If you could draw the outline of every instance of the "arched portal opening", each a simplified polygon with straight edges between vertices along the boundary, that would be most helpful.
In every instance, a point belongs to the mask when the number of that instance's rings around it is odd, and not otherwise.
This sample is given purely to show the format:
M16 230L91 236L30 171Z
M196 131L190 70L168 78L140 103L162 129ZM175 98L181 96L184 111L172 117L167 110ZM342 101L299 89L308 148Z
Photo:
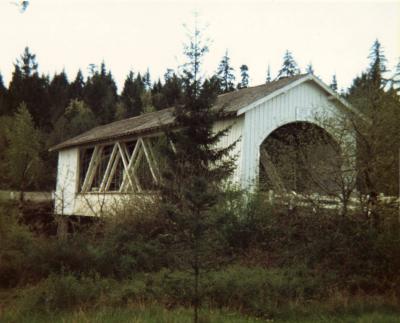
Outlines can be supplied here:
M261 190L273 190L279 192L286 192L293 191L305 194L311 193L330 194L337 192L340 186L341 159L340 146L327 131L315 124L307 122L293 122L282 126L270 133L260 146L260 165L259 184Z

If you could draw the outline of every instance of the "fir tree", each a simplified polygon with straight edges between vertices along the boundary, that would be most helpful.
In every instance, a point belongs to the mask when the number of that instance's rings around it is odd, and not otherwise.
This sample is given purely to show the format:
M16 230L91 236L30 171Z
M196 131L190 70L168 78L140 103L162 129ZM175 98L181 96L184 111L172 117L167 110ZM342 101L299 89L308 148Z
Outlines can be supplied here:
M4 85L2 74L0 72L0 116L6 114L8 110L7 102L6 98L7 94L7 90L5 86Z
M400 58L399 61L395 69L395 72L392 79L392 86L397 92L400 96Z
M300 70L292 55L292 54L288 49L285 53L282 66L278 73L278 78L283 77L288 77L300 74Z
M386 65L387 61L383 52L383 50L379 41L376 39L371 48L370 53L368 57L370 60L370 64L368 72L368 75L372 82L372 83L376 88L385 86L386 82L383 76L383 73L387 72Z
M245 88L247 88L249 83L249 77L248 70L248 66L243 64L243 65L240 66L241 80L241 82L237 85L238 89Z
M332 77L332 80L330 86L332 89L333 90L336 92L338 91L338 86L336 76L336 75L335 73Z
M145 85L139 72L135 79L134 74L131 70L124 83L123 90L121 94L121 100L126 109L127 117L130 117L139 115L142 113L144 108L142 100L142 96L145 91Z
M83 91L85 84L83 75L81 70L79 69L74 80L70 85L70 98L73 99L79 99L79 100L83 99Z
M52 128L51 121L51 117L50 104L48 96L48 88L49 84L48 77L44 76L39 76L38 71L38 64L36 61L36 56L30 52L28 48L25 48L24 52L14 66L14 70L8 91L9 95L10 113L14 112L19 105L24 101L36 125L42 129L48 131Z
M36 61L36 55L31 53L28 47L25 47L24 52L21 56L20 59L17 59L17 64L20 68L22 73L22 78L27 78L31 76L36 73L38 68L38 64Z
M228 55L228 51L227 50L221 61L218 67L217 71L217 75L219 80L220 88L219 92L221 93L225 93L229 92L234 91L235 87L234 86L235 77L233 73L233 69L230 65L230 59Z
M51 109L52 120L56 120L60 116L62 115L69 102L70 97L69 88L69 83L66 75L64 71L59 74L55 74L53 78L50 83L48 91L49 93L49 98Z
M169 69L165 75L164 74L165 83L161 91L165 99L167 106L165 107L170 107L175 106L179 104L182 98L182 81L178 76L173 70Z
M103 61L100 66L100 71L95 71L93 75L89 77L85 85L84 90L84 99L85 103L89 105L93 112L98 118L101 124L104 124L113 121L115 114L116 105L117 101L117 88L114 80L110 71L108 73L106 67Z
M270 65L268 65L266 80L266 83L270 83L272 79L271 78Z
M310 62L307 67L306 69L306 73L309 74L313 75L314 74L314 70L311 62Z
M152 86L151 81L151 79L149 70L148 68L146 72L143 76L142 80L145 86L145 89L149 91L150 91Z
M166 217L171 224L171 234L176 242L174 249L183 257L189 261L194 276L192 305L194 309L194 322L198 322L198 310L201 302L199 287L199 283L203 269L207 268L215 259L215 255L219 247L223 247L216 239L221 236L218 230L219 221L212 214L211 210L218 202L221 195L221 181L231 174L233 170L233 162L228 156L231 147L223 148L217 148L217 144L221 137L225 135L227 131L213 132L213 126L215 121L222 117L222 111L213 110L212 106L217 94L215 83L208 80L202 81L200 75L201 61L208 48L204 44L199 30L196 26L189 43L185 48L185 54L188 60L184 67L182 79L184 84L183 104L176 107L174 111L176 125L179 131L166 131L167 142L173 142L173 148L169 145L164 146L165 165L162 184L160 190Z

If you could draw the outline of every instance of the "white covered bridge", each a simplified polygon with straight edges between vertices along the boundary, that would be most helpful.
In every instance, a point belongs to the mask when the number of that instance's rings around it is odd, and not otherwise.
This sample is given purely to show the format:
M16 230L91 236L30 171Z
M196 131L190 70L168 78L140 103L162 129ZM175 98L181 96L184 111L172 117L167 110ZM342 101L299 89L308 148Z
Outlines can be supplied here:
M133 195L147 194L153 191L160 177L155 146L164 126L174 126L173 109L166 109L97 127L50 149L58 152L58 164L55 208L58 214L73 215L96 215L100 210L105 210L109 207L114 207ZM298 75L293 77L285 78L258 86L247 88L218 96L214 109L224 109L224 119L217 122L214 126L216 130L230 127L229 133L221 140L220 145L227 145L238 141L232 154L237 155L237 165L232 181L244 188L250 188L262 178L272 187L289 185L291 189L296 189L296 185L284 178L288 172L283 168L279 169L281 161L268 153L269 140L282 139L292 136L296 139L302 132L317 128L321 136L329 137L317 115L333 115L351 109L350 105L314 75Z

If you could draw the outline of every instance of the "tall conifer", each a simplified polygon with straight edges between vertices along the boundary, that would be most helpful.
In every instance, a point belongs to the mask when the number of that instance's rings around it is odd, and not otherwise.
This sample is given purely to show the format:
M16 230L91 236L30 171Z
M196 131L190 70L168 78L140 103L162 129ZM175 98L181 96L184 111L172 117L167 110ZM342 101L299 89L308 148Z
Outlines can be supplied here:
M283 77L288 77L300 74L300 69L299 69L297 64L293 57L291 52L288 49L285 53L282 66L278 73L278 78Z

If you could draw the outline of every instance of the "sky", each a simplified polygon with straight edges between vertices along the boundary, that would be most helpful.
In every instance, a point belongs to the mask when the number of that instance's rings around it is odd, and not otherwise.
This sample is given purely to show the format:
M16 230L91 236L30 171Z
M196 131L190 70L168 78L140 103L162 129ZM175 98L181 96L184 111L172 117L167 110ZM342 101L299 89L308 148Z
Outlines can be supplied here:
M249 67L250 85L257 85L265 82L268 65L274 78L281 66L284 52L289 49L302 70L311 62L317 75L328 84L332 80L332 74L336 74L340 88L347 88L355 77L368 67L368 52L376 38L381 42L388 61L388 67L393 70L400 58L400 1L280 1L229 1L187 0L183 1L87 0L31 0L27 10L22 14L12 2L21 0L0 0L0 71L7 86L10 80L15 62L27 45L36 54L40 72L51 75L64 69L72 82L79 68L87 75L89 64L99 64L103 61L112 72L120 92L129 70L143 73L149 68L153 80L163 76L167 68L177 69L185 60L182 54L183 45L187 40L184 24L193 25L195 11L199 16L199 23L205 27L204 36L210 40L210 49L204 60L203 68L206 76L216 71L219 62L227 49L238 81L240 65L245 64Z

